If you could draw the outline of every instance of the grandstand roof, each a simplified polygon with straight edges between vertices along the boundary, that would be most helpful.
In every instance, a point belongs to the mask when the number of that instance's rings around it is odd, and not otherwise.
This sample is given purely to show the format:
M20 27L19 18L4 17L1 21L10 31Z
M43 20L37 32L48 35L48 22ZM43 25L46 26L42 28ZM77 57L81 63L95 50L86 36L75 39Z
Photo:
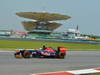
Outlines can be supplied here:
M54 13L40 12L19 12L15 14L21 17L32 19L40 21L48 21L61 20L66 20L72 17L70 17L70 16L58 14L59 13Z
M54 22L46 22L46 24L45 25L41 25L37 24L40 22L35 22L31 21L25 22L26 21L22 22L22 23L24 27L27 31L30 31L38 29L43 30L43 29L46 30L51 30L51 31L57 28L62 25L62 24Z

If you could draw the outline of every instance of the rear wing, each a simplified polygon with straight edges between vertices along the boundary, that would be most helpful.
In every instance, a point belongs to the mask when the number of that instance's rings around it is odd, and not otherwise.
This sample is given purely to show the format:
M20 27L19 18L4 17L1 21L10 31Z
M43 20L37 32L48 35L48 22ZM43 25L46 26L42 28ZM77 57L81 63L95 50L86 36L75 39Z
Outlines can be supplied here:
M79 70L67 71L55 72L44 73L32 74L30 75L80 75L87 74L96 73L100 73L100 68L94 68L92 69L85 69Z

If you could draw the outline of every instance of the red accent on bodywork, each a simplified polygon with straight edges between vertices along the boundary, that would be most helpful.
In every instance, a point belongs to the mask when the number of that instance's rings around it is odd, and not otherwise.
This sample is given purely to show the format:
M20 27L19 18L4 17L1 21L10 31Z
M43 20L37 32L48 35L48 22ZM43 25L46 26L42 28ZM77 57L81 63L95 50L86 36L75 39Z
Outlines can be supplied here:
M54 52L56 51L51 48L47 48L44 50L46 50L50 52Z
M98 69L94 69L100 71L100 68L96 68Z
M56 73L50 73L38 74L35 75L76 75L68 72L58 72Z
M68 48L61 47L60 50L61 53L66 53L67 49Z

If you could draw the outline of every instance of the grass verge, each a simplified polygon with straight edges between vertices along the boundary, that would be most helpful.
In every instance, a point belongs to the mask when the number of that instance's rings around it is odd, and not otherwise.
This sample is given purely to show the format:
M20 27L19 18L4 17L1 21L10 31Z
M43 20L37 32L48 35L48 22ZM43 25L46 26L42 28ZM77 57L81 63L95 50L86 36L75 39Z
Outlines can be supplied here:
M95 73L97 74L87 74L90 75L100 75L100 73Z
M26 48L24 49L30 48L30 49L34 48L34 49L42 47L42 45L45 45L49 47L53 47L62 46L66 47L70 50L98 50L99 52L100 48L100 44L82 44L68 43L56 42L52 42L38 41L23 41L19 40L21 41L17 40L0 40L0 49L7 50L5 49L9 50L8 49L12 50L18 48Z

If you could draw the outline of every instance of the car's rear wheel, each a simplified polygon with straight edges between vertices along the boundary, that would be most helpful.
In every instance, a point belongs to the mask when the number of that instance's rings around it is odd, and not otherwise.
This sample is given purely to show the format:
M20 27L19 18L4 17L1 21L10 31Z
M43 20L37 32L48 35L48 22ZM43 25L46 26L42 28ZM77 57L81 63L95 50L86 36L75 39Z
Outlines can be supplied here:
M59 53L59 57L60 59L64 59L66 54L64 53Z

